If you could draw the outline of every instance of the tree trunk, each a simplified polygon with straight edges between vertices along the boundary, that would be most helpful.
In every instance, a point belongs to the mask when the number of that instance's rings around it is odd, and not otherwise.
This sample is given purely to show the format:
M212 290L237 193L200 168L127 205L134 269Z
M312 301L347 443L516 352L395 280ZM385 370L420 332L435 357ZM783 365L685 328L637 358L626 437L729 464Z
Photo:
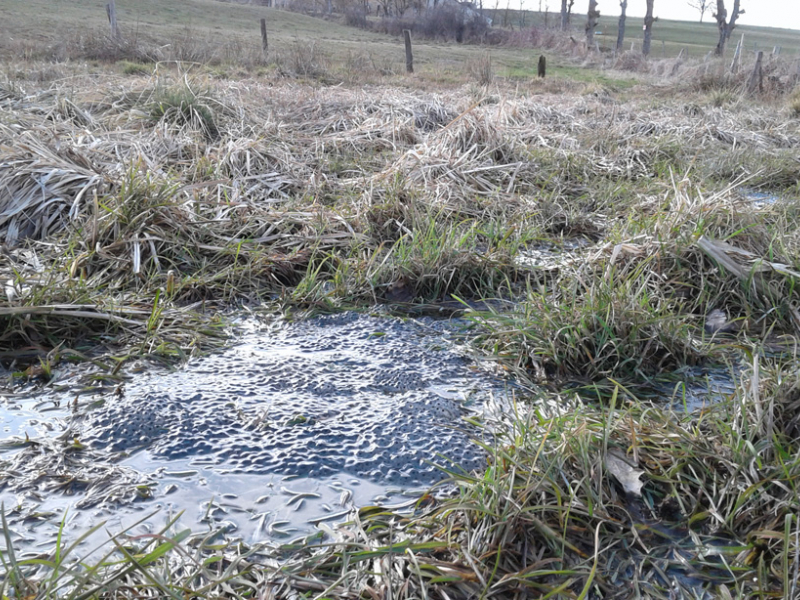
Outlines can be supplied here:
M110 0L106 5L106 9L109 22L111 30L111 34L112 38L116 39L120 39L120 33L118 25L116 7L115 0Z
M642 51L643 55L646 56L650 55L650 51L652 36L652 26L654 21L653 14L653 10L654 0L646 0L646 14L644 20L644 37Z
M624 41L626 14L628 0L620 0L621 14L619 18L618 31L618 35L616 45L616 51L621 52Z
M719 33L718 43L715 50L715 54L719 56L723 56L726 41L729 37L727 31L728 24L727 23L727 11L724 5L724 0L717 0L717 10L714 16L717 22Z
M561 30L566 32L568 22L567 13L567 0L561 0Z
M734 0L733 8L730 19L726 27L726 41L730 39L731 34L736 25L736 23L740 15L745 11L740 9L740 0Z
M597 0L589 0L589 9L587 14L586 37L587 48L591 48L594 44L594 33L597 25L597 21L601 13L597 9Z

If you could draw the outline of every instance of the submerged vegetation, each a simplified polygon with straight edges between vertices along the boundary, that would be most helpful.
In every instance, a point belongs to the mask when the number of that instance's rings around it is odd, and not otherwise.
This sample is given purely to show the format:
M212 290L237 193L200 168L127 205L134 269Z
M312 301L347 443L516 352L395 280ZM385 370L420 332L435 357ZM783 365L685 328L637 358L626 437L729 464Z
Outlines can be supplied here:
M0 83L0 281L0 360L10 381L49 377L61 360L88 363L87 381L119 380L130 360L145 357L174 361L224 342L222 315L232 307L269 305L297 315L386 304L394 313L466 316L470 344L534 390L490 427L498 434L485 473L464 473L453 466L456 497L425 496L410 510L363 506L341 527L320 526L321 536L277 548L251 548L191 536L173 524L150 536L117 534L106 554L77 558L84 548L63 544L33 558L18 552L3 510L2 597L329 597L344 598L675 597L793 598L800 573L800 419L800 383L796 363L800 215L797 98L747 101L737 91L684 82L678 94L643 84L626 90L562 79L509 83L498 76L488 54L467 64L462 79L433 93L425 76L395 85L393 72L375 67L372 87L325 86L325 58L293 66L293 79L273 68L228 78L206 66L121 61L112 72L75 71L45 78L43 62L14 65ZM683 403L681 385L653 400L654 380L688 365L722 365L733 373L733 391L694 411Z

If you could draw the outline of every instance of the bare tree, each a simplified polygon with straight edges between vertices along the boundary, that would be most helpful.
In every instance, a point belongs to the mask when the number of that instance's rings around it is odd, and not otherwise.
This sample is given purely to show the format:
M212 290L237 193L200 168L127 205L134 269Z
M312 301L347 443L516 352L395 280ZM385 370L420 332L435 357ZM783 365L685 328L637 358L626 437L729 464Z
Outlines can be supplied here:
M643 55L647 57L650 53L650 51L652 36L652 26L654 21L653 12L654 0L646 0L646 14L644 20L644 36L642 50Z
M402 17L406 11L410 8L412 4L411 0L393 0L394 10L394 15L397 16Z
M616 48L617 52L621 52L624 41L625 29L626 13L628 2L628 0L620 0L621 13L619 18L618 31L618 35L616 44Z
M716 11L713 15L717 22L719 33L719 40L715 52L716 55L721 56L724 54L725 46L731 34L740 15L745 14L744 10L740 8L740 0L734 0L732 12L729 21L727 18L727 11L724 4L724 0L717 0L717 7Z
M597 0L589 0L589 8L587 14L587 23L585 28L586 36L587 48L591 48L594 43L594 34L600 14L600 12L597 8Z
M561 0L561 27L562 31L566 31L569 26L571 18L571 12L575 2L575 0Z
M389 17L391 14L392 4L391 0L378 0L377 5L377 11L385 17Z
M690 6L700 12L700 22L702 24L705 12L709 9L709 0L693 0L686 3Z

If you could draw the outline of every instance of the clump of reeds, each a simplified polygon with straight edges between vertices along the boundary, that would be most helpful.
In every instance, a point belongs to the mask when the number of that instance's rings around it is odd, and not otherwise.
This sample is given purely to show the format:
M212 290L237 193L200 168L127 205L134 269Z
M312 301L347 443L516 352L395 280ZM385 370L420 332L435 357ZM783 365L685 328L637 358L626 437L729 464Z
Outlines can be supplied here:
M486 52L475 58L467 60L467 70L469 74L479 85L486 86L490 85L494 79L494 74L491 57L490 53Z

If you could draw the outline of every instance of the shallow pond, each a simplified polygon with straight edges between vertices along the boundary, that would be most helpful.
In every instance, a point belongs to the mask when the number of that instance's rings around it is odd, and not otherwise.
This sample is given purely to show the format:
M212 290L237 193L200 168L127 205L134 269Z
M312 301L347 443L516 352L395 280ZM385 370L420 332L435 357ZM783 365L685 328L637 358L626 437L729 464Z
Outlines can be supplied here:
M147 370L132 376L118 394L86 395L50 391L33 398L6 396L0 408L6 451L2 456L2 494L18 543L30 547L52 543L62 512L70 506L67 531L76 534L99 520L107 520L107 529L115 532L142 518L146 511L163 508L135 531L151 530L181 509L183 526L207 531L221 526L229 535L250 542L280 540L312 533L320 520L340 518L347 508L376 502L399 503L447 476L441 467L471 470L485 465L484 453L470 440L485 435L464 417L477 418L508 396L508 384L458 350L455 334L459 323L429 319L409 320L344 313L293 323L278 319L262 325L241 324L237 341L225 351L201 358L175 371Z
M100 521L107 524L89 541L98 542L135 524L131 534L155 531L180 512L180 523L203 537L213 531L252 544L264 542L280 543L319 533L319 523L342 521L352 507L372 504L395 505L411 501L452 470L482 468L486 458L473 440L491 435L469 421L492 420L491 412L502 410L521 389L469 356L459 345L460 320L406 319L345 313L297 322L244 320L237 325L238 335L227 350L196 359L176 370L140 369L115 392L76 395L74 391L45 391L33 396L0 394L0 418L4 440L0 463L0 484L15 547L31 553L51 549L66 511L66 536L73 539ZM678 410L694 411L733 390L727 371L687 368L657 382L652 394Z

